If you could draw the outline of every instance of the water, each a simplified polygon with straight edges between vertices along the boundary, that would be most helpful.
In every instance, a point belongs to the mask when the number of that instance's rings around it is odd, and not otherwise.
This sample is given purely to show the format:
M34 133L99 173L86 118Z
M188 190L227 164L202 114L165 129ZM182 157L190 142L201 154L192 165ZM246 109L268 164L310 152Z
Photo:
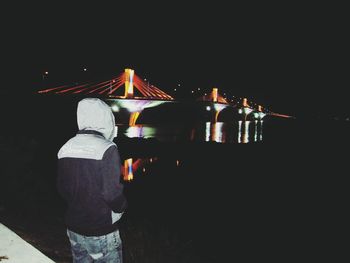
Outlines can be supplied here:
M264 121L196 122L191 126L177 124L140 125L133 127L119 126L120 134L134 140L125 144L122 140L116 139L122 153L126 168L124 178L133 216L137 218L149 217L158 225L166 224L179 233L183 233L197 245L198 253L211 252L209 257L215 262L221 258L236 257L243 254L249 262L250 257L265 258L282 261L293 258L298 261L304 254L308 260L329 256L334 259L334 250L340 254L345 241L341 232L346 225L343 212L349 196L345 186L349 181L346 171L346 154L349 144L349 123L308 119L295 120L266 118ZM133 206L139 209L133 210Z
M118 125L117 131L121 134L129 138L140 138L149 139L153 138L165 142L187 141L206 142L231 143L240 143L259 142L263 140L263 125L264 121L234 121L230 123L218 122L195 122L192 127L186 127L178 123L170 124L151 125L147 124L131 126L125 125Z
M204 262L224 262L219 259L230 257L235 260L242 255L248 261L252 257L282 261L290 259L311 261L316 258L340 256L344 251L344 230L347 224L346 210L349 198L348 183L347 152L349 148L349 122L315 120L311 119L279 119L267 118L262 122L210 122L201 120L152 123L130 127L124 124L118 124L118 135L115 141L118 146L125 170L123 181L129 205L126 221L141 225L148 225L152 231L152 238L166 232L168 238L175 235L181 242L176 246L175 253L193 253ZM3 154L2 159L3 175L12 176L11 180L5 182L8 194L22 187L27 190L27 196L37 195L36 202L50 206L51 201L60 207L54 186L56 154L60 146L76 132L76 99L63 98L36 98L36 101L18 99L2 106L2 117L6 126L2 131L2 154L6 146L13 148L12 154ZM27 187L39 189L33 192Z
M344 124L306 121L300 122L289 120L266 120L263 125L262 139L255 142L254 124L245 135L239 132L239 124L216 123L218 128L212 128L215 124L201 123L186 133L185 139L181 141L165 130L154 128L149 138L160 138L161 142L157 140L144 141L136 136L128 143L117 141L127 166L134 164L133 174L124 178L133 216L137 218L150 218L158 225L166 224L179 233L184 233L197 244L198 254L211 250L213 259L227 258L232 251L232 258L244 254L248 257L269 258L283 261L293 257L296 261L304 254L311 258L329 256L342 247L344 240L341 233L346 224L343 212L347 204L349 195L346 186L349 182L346 170L346 150L349 146Z

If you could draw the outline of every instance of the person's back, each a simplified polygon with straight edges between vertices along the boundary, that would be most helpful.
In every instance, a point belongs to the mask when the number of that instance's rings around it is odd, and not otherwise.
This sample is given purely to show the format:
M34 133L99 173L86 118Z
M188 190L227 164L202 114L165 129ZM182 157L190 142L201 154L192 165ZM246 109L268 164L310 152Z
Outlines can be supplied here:
M122 262L121 245L117 222L126 207L127 203L123 193L123 186L120 182L121 164L117 146L113 142L115 125L114 116L109 106L101 100L94 98L80 100L78 106L77 115L79 131L77 135L64 144L58 152L58 166L57 189L67 203L67 209L65 217L68 235L71 243L74 262L83 262L87 260L99 262Z

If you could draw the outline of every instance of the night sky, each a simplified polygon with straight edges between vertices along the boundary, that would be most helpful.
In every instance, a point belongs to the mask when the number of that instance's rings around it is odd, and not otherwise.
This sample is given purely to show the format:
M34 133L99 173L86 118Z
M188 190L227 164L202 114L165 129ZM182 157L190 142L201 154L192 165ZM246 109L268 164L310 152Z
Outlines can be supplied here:
M220 90L236 96L245 96L277 112L295 115L335 115L346 116L350 115L350 107L346 93L349 86L349 22L345 12L345 7L306 5L297 6L253 5L243 7L230 5L226 6L217 4L183 5L168 3L155 5L147 4L131 6L125 5L107 6L42 6L38 7L28 6L33 12L22 6L21 10L15 7L8 10L9 16L2 21L3 71L4 81L1 87L2 92L19 95L33 92L41 88L43 72L49 71L48 85L65 84L74 81L102 79L117 75L127 67L133 68L137 74L168 93L180 83L182 89L189 90L199 88L208 90L215 86ZM83 68L87 68L88 72L83 72Z

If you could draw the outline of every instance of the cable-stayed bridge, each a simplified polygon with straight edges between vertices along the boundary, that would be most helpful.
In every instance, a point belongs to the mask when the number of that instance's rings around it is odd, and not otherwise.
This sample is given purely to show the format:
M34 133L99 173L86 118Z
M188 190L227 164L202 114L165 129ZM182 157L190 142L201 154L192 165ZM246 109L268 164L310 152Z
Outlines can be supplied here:
M108 102L114 112L124 109L128 110L130 114L129 121L129 125L135 125L139 116L144 109L154 107L166 103L175 102L174 98L162 90L136 75L133 69L126 68L122 73L110 79L102 81L98 81L67 85L44 89L38 91L39 94L73 95L92 96L98 96ZM224 108L229 107L235 108L244 121L249 117L257 120L261 120L267 115L286 118L290 118L291 116L270 112L266 110L260 105L250 106L254 103L248 103L248 99L244 98L240 101L234 102L230 102L219 93L217 88L213 88L211 92L200 97L196 100L212 105L206 110L213 110L214 114L213 121L216 122L220 113Z

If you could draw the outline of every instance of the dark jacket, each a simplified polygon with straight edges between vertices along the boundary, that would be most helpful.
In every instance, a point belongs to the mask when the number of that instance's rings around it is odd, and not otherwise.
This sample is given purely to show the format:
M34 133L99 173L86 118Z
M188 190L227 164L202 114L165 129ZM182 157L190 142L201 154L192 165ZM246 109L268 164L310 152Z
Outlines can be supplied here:
M77 111L79 131L77 135L65 143L58 152L58 165L57 188L59 193L66 201L68 206L65 216L65 221L68 229L79 234L90 236L98 236L107 234L117 229L117 221L126 208L127 204L126 200L123 194L123 186L120 182L121 168L120 158L117 146L113 143L115 123L113 114L109 106L99 99L93 99L89 98L79 102Z

